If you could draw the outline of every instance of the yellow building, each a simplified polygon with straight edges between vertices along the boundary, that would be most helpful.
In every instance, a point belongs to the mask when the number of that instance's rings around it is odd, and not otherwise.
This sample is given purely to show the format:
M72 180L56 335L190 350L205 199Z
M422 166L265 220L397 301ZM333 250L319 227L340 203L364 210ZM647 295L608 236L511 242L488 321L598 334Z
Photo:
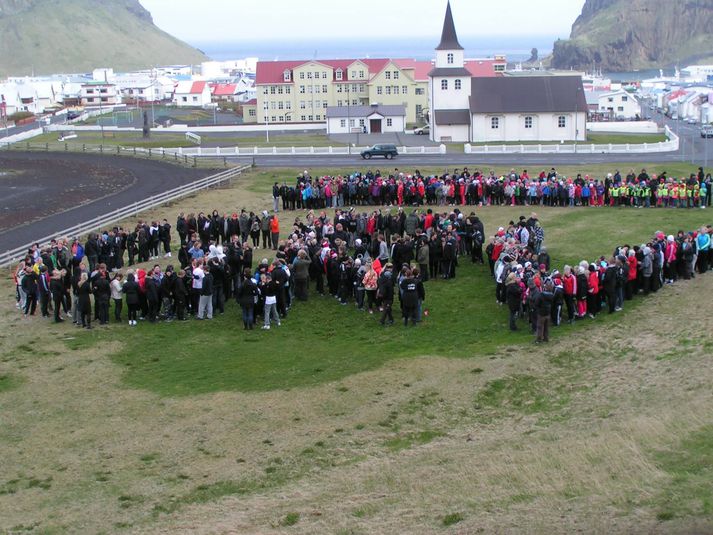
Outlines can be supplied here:
M428 73L432 67L431 61L375 59L351 60L324 60L300 61L258 62L256 77L257 103L244 106L244 123L252 122L285 124L290 123L326 123L326 107L357 106L368 105L376 103L384 105L404 105L406 109L406 123L411 124L423 123L428 101Z

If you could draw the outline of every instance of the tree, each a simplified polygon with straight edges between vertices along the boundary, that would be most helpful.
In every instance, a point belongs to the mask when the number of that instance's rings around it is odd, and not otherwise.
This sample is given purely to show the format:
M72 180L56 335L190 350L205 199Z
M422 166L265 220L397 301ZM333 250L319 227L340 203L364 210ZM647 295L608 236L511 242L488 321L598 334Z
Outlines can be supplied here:
M148 115L146 111L144 111L143 114L143 138L146 139L150 138L150 128L148 119Z
M532 48L531 52L531 56L528 60L528 63L532 63L537 61L539 58L539 53L537 48Z

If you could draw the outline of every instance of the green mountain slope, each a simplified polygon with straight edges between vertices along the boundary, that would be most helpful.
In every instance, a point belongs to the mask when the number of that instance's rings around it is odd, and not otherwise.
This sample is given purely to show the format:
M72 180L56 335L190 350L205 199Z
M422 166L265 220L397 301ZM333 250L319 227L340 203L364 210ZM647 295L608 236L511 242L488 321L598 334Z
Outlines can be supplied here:
M198 63L206 59L204 54L164 32L155 26L149 12L136 0L0 0L0 76L15 75L85 72L98 67L113 67L116 71L150 67L154 65Z
M556 68L590 69L595 67L604 71L626 71L675 65L681 66L713 57L713 35L710 31L713 20L713 0L587 0L580 16L574 23L570 39L557 41L554 46L552 66Z

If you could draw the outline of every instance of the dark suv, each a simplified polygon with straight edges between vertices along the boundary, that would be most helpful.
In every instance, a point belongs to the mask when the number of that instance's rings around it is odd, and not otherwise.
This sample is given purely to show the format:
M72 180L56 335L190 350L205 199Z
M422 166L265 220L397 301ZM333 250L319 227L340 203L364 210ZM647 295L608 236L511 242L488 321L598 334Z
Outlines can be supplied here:
M377 144L361 152L362 159L371 159L372 156L382 156L386 158L386 159L390 159L398 155L398 152L396 146L392 144Z

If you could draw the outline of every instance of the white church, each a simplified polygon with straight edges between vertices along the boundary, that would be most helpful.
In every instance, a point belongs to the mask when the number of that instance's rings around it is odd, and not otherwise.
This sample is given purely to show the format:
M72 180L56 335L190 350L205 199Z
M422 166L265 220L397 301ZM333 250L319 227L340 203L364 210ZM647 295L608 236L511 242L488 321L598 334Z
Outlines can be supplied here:
M464 49L459 43L456 32L451 9L448 2L440 43L436 49L435 68L429 73L430 95L430 140L437 142L483 142L558 141L586 141L586 128L587 106L581 76L523 76L473 77L465 67Z

